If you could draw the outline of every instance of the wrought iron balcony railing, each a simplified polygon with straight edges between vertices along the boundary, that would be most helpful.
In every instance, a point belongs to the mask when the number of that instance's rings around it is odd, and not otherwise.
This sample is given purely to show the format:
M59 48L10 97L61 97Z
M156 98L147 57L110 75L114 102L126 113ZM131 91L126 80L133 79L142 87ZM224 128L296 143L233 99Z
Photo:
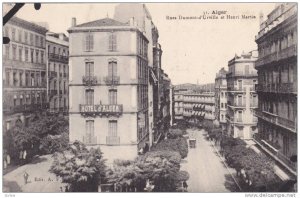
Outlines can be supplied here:
M109 145L119 145L120 143L120 137L116 136L107 136L106 139L106 144Z
M104 80L107 86L108 85L119 85L120 81L120 77L118 76L106 76L104 79Z
M82 79L83 84L87 86L91 86L96 85L98 81L97 82L97 77L95 76L83 76Z

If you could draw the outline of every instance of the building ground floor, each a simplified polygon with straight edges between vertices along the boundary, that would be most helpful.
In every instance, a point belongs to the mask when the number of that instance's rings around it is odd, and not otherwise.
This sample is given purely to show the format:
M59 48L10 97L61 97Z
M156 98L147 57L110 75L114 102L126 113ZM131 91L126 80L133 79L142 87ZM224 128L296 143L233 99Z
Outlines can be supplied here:
M137 113L124 113L120 115L116 116L109 115L107 116L84 116L79 113L70 113L69 116L70 132L69 136L70 138L70 142L77 140L82 142L89 146L99 146L105 158L107 159L108 163L112 163L116 159L120 159L133 160L137 156L139 151L143 150L145 147L149 146L149 138L147 116L147 112L139 112Z
M252 139L254 134L258 133L257 132L257 128L256 124L239 124L229 121L227 123L227 131L228 135L229 135L235 138L246 139Z

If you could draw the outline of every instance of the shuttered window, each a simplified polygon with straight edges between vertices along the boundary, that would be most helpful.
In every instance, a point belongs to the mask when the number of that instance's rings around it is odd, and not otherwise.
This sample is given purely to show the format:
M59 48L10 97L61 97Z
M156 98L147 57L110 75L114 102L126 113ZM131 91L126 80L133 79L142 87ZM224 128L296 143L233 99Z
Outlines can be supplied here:
M89 105L93 105L94 103L94 90L90 89L87 89L86 92L86 104Z
M93 51L94 47L93 49L94 45L94 35L90 33L89 33L85 35L84 43L84 47L85 51Z
M109 51L116 51L117 49L117 37L115 33L111 33L109 36Z
M109 136L112 137L117 137L118 133L117 135L117 121L115 120L110 120L109 123Z
M93 76L94 74L94 62L86 62L85 65L85 75L88 76Z
M84 140L85 138L85 143L89 144L93 142L94 132L94 121L92 120L87 120L86 123L86 134Z

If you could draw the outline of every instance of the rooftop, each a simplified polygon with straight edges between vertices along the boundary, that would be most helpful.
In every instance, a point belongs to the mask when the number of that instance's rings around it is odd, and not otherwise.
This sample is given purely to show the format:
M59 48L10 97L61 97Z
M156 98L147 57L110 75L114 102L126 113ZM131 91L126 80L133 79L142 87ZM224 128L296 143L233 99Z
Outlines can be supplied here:
M100 19L93 21L77 25L74 27L91 27L108 26L126 26L130 25L127 23L123 23L113 19L107 17L107 18Z

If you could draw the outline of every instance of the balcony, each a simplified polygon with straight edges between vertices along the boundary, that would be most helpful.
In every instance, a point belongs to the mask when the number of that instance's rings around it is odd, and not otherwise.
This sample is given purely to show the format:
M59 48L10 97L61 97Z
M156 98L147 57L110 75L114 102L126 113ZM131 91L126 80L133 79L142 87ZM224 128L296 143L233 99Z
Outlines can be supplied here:
M296 129L297 123L296 118L295 121L290 120L285 118L279 117L278 115L270 113L265 111L261 111L257 110L255 113L257 117L258 117L264 120L269 122L287 129L291 131L296 133Z
M48 56L49 60L52 61L66 63L68 63L68 56L65 56L52 53L49 53Z
M297 54L297 45L294 44L280 51L269 54L259 58L256 62L255 67L259 67L263 65L269 64L273 62L288 58L295 56L296 58Z
M58 90L50 90L49 95L50 100L52 98L56 95L58 95Z
M116 136L106 136L106 144L109 145L120 145L120 137Z
M86 86L93 86L97 84L97 77L95 76L83 76L82 79L83 84Z
M103 104L95 105L90 105L80 104L79 106L79 110L82 115L85 116L120 116L123 112L123 105L101 105Z
M53 71L48 71L48 77L50 80L57 77L57 72Z
M282 83L280 84L274 83L270 84L258 84L256 87L256 91L259 92L279 93L296 93L297 91L297 84L295 83Z
M120 81L120 77L118 76L106 76L104 79L104 80L107 86L108 85L119 85Z

